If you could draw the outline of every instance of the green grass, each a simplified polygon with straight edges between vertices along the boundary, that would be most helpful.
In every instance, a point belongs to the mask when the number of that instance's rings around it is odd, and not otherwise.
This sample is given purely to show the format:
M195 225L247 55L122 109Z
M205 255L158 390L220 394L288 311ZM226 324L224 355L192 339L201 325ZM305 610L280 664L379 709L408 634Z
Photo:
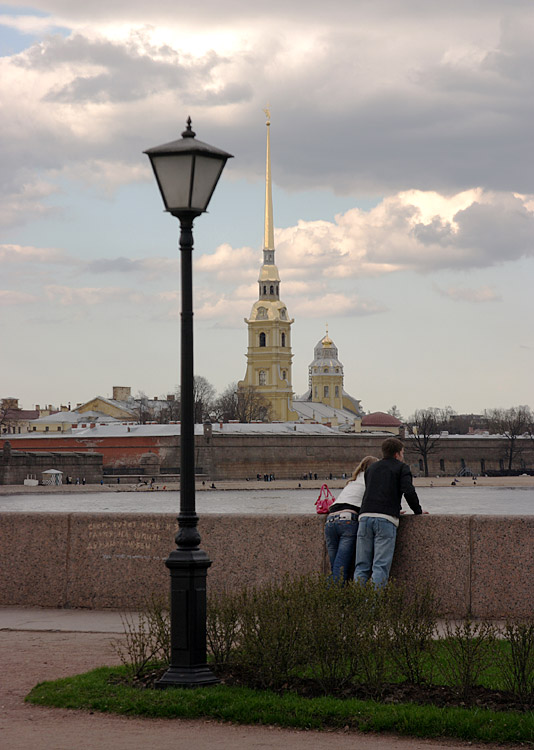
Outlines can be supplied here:
M244 724L266 724L298 729L342 729L346 727L365 732L389 732L418 737L446 737L474 741L501 742L534 742L534 713L494 712L480 709L442 708L409 704L394 705L353 699L346 700L328 697L304 698L293 693L277 694L272 692L219 685L194 689L143 690L111 682L111 676L126 673L123 667L103 667L84 674L54 681L39 683L25 699L34 704L75 709L80 709L155 718L206 718Z

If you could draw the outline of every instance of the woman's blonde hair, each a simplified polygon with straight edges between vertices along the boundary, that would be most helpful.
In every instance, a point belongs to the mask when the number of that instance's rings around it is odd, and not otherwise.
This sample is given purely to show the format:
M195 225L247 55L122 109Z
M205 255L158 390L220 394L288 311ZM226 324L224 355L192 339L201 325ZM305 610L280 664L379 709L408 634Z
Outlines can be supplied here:
M359 474L366 471L367 468L373 463L379 460L376 456L365 456L361 461L355 469L349 482L355 481Z

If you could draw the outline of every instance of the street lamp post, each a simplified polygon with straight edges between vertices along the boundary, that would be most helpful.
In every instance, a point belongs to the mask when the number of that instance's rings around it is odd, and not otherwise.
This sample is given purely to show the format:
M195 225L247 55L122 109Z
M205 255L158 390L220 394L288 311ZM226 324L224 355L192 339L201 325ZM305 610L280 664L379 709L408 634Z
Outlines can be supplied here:
M211 562L207 554L199 548L200 540L195 502L193 366L193 308L192 277L193 223L195 218L205 212L226 162L232 155L196 140L189 117L181 139L145 151L149 158L167 211L180 220L181 288L181 441L179 530L175 538L177 548L171 552L165 563L171 575L171 651L169 668L155 687L184 686L192 687L219 682L206 664L206 575Z

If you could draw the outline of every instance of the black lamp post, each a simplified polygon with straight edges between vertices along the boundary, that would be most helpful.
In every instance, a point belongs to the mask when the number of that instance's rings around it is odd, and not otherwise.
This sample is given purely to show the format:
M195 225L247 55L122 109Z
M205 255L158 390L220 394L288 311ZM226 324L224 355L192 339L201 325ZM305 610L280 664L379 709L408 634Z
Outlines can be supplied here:
M149 157L167 211L180 220L181 282L182 307L181 316L181 442L179 530L175 538L177 549L171 552L166 562L171 578L171 656L169 668L155 686L159 688L174 686L198 686L218 682L206 663L206 582L207 570L211 563L207 554L199 549L200 537L197 527L198 519L195 503L193 368L193 319L192 278L193 222L196 217L205 212L226 162L232 155L196 140L189 117L181 139L144 151Z

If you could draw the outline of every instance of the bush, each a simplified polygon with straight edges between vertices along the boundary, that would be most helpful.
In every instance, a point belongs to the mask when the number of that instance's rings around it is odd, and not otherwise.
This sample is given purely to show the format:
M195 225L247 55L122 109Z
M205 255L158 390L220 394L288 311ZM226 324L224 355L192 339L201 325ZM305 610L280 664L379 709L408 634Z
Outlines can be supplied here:
M511 691L523 704L530 704L534 699L534 622L507 623L504 629L504 635L509 645L509 649L501 654L500 667L503 681L507 689Z
M391 631L389 597L393 583L383 588L377 588L370 584L355 583L348 587L349 603L349 616L354 617L353 633L361 662L362 680L370 689L372 693L380 694L389 673L389 658L391 650Z
M229 665L235 652L238 647L241 630L241 619L247 596L243 593L232 593L224 592L220 594L210 594L207 605L207 619L206 626L207 644L216 665L225 667Z
M300 608L303 614L301 633L301 660L307 666L306 673L326 695L334 689L341 690L347 685L361 678L362 668L362 660L359 645L360 623L362 619L362 597L355 596L356 587L352 584L346 586L341 582L320 576L302 579L299 593L304 603Z
M391 652L393 660L403 678L414 685L432 681L432 672L437 620L438 602L432 589L427 585L416 586L412 592L403 587L393 585L388 583L389 617L391 625Z
M250 686L281 690L305 687L307 694L353 694L379 696L392 689L388 682L420 686L432 682L432 664L436 663L442 677L460 700L469 701L491 664L500 671L492 676L500 690L504 686L528 709L534 699L534 622L509 623L502 632L508 643L496 643L497 629L488 622L475 623L468 618L457 624L445 623L445 637L436 640L437 604L433 591L427 587L403 587L391 581L383 588L351 582L344 584L320 575L311 575L296 579L287 576L281 583L239 592L226 592L209 596L207 612L207 642L217 672L242 679ZM164 601L150 599L136 620L132 615L123 615L125 640L113 643L132 681L152 679L152 671L170 662L170 617Z
M250 593L244 592L241 598L242 609L239 626L239 636L237 646L236 659L251 677L256 684L278 690L288 682L296 669L304 664L305 659L302 652L303 640L302 636L305 613L305 599L302 595L303 587L303 579L293 580L287 576L279 587L271 583L263 589L253 589Z
M118 640L111 643L128 672L130 679L141 678L155 667L170 662L170 618L168 608L168 602L153 596L145 604L141 611L136 615L126 613L121 616L125 637L125 643Z
M470 700L474 688L480 681L482 675L489 667L493 660L495 643L497 632L494 625L485 621L474 623L469 617L454 625L448 622L445 626L446 637L441 641L444 651L444 656L441 666L442 673L448 685L456 689L459 696L466 701Z

